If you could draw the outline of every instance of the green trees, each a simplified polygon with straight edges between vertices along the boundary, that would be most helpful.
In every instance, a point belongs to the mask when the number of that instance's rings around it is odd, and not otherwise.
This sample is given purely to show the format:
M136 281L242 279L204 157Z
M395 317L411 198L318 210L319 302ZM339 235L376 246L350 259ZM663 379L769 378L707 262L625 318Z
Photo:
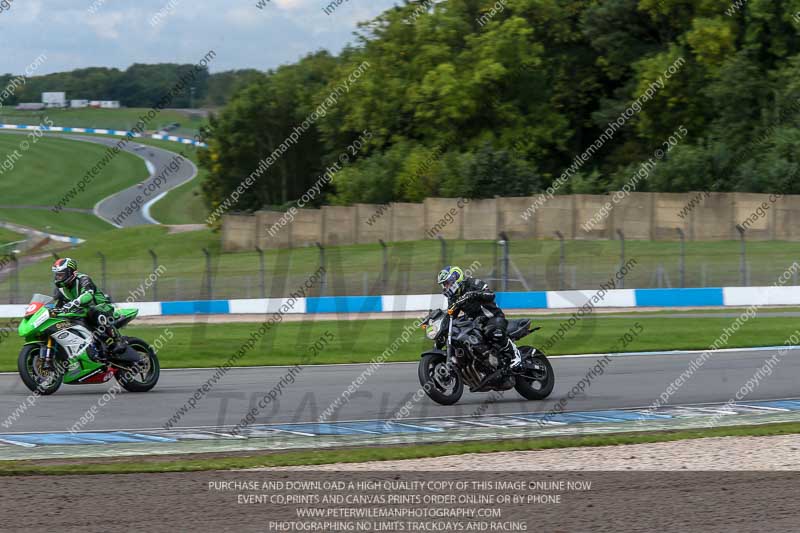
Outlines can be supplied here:
M210 170L212 177L203 185L206 198L221 200L227 196L252 172L259 166L260 161L279 149L316 108L320 101L316 97L325 87L336 67L336 60L325 51L307 57L297 64L280 68L266 75L261 75L256 82L242 89L212 124L208 150L201 153L201 163ZM241 197L235 209L252 210L267 205L282 205L303 195L325 169L327 162L325 145L322 141L317 122L312 122L306 131L294 134L297 140L288 150L271 162L257 184Z
M418 201L430 195L483 197L525 195L544 190L616 121L625 116L617 130L558 192L605 192L614 189L680 125L690 134L660 162L643 188L665 191L703 189L753 191L800 188L784 177L797 175L800 110L800 39L794 13L800 11L799 0L751 0L732 10L730 0L508 0L499 12L490 0L448 0L443 2L409 1L361 25L356 42L335 58L323 52L270 72L237 93L221 114L205 164L211 170L205 193L211 205L222 201L334 88L345 82L355 66L368 61L369 69L259 181L236 208L253 209L295 201L324 168L336 160L365 129L372 133L370 140L344 164L325 191L324 203Z

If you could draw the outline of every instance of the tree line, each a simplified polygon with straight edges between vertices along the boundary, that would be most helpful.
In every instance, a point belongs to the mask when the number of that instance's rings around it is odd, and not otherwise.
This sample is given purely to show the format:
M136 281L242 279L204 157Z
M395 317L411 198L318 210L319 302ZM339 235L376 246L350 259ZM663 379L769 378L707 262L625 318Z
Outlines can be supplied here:
M417 201L429 196L477 198L528 195L548 189L590 146L598 147L558 189L558 193L603 193L619 189L677 128L684 127L689 134L663 158L636 190L677 192L701 190L798 192L800 183L785 179L798 169L800 76L799 2L795 0L751 0L732 9L730 0L448 0L442 2L408 1L360 25L354 42L336 57L323 50L269 72L238 92L214 120L210 146L202 161L210 173L203 189L210 206L217 205L292 132L355 66L367 60L371 69L293 148L270 167L237 206L241 211L292 204L364 129L373 133L366 146L339 171L318 203ZM596 140L623 115L625 123L600 147Z
M67 92L67 99L117 100L125 107L152 108L183 79L195 71L195 64L182 64L162 63L158 64L134 64L124 70L114 68L94 67L30 77L19 83L19 76L9 73L0 75L0 88L14 87L5 93L2 104L10 107L22 102L40 102L42 92ZM194 74L192 85L187 87L174 97L171 107L185 108L194 107L218 107L224 105L238 89L247 85L264 74L254 69L235 70L211 74L204 68Z

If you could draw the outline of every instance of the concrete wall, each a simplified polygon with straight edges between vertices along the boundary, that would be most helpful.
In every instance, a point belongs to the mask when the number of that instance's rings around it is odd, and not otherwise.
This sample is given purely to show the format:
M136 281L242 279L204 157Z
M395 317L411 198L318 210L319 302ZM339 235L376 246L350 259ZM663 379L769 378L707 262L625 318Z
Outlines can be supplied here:
M613 224L612 228L614 237L620 230L626 239L645 240L653 240L653 198L655 193L641 193L631 196L612 208L609 217ZM607 238L612 238L610 234Z
M800 240L800 196L794 195L790 196L786 196L776 202L774 217L774 239L783 240Z
M257 217L253 216L230 215L223 216L222 233L223 248L227 251L253 250L257 244L256 240L256 236L261 233L257 227Z
M263 249L312 245L317 242L330 245L418 240L437 238L482 240L496 238L501 231L506 231L511 239L554 239L558 230L567 239L614 239L621 230L627 239L654 240L677 240L681 229L688 240L718 240L739 239L736 224L744 225L749 240L800 240L800 195L777 197L768 194L691 192L685 193L651 193L635 192L628 195L575 195L469 200L446 198L428 198L422 204L396 203L385 205L359 204L352 206L327 206L321 209L296 209L288 213L264 211L251 215L226 215L223 220L223 246L226 251L253 249L257 245Z
M510 239L532 239L535 235L535 217L525 218L518 214L525 211L531 203L531 198L527 197L506 197L495 199L498 205L497 209L499 213L499 223Z
M353 244L357 242L357 234L356 230L357 218L357 211L354 207L336 206L326 206L322 208L322 238L320 242L325 245L332 245Z
M459 207L459 199L451 198L429 198L424 200L423 206L424 226L423 238L436 238L436 235L440 235L447 239L463 239L462 229L464 226L464 209Z
M735 217L735 194L721 193L712 193L703 198L701 204L691 212L690 235L690 240L725 240L738 238L738 234L735 228L740 219Z
M653 240L680 240L680 234L676 228L680 228L689 239L690 227L691 213L682 217L682 209L691 201L692 195L685 193L658 193L654 195L653 208L654 213L653 232Z
M400 203L394 203L392 206L388 237L387 241L406 241L421 240L425 238L424 233L426 229L426 223L425 208L424 204Z
M503 230L499 207L500 202L498 198L488 200L473 200L465 204L462 210L463 214L462 220L463 224L460 229L460 235L468 235L468 239L483 240L489 240L497 238L499 232Z
M356 229L358 233L356 237L356 243L374 243L381 239L385 241L389 238L392 205L388 204L384 206L378 206L370 204L356 204L353 208L356 213Z

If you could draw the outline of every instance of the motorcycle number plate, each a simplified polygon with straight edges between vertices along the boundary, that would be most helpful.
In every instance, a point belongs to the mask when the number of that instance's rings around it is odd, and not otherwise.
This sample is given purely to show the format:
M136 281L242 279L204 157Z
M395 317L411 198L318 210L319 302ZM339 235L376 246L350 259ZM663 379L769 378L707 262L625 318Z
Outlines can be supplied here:
M46 310L42 312L40 312L40 313L35 319L33 323L33 325L36 329L49 319L49 314Z

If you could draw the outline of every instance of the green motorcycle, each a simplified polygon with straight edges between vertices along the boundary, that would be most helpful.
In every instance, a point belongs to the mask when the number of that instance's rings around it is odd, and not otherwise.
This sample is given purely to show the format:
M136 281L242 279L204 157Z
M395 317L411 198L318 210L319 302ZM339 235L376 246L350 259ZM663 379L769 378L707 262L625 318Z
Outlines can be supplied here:
M49 395L57 391L62 384L91 384L104 383L115 377L122 387L131 392L147 392L156 385L161 370L155 351L143 339L121 336L126 345L124 352L103 358L83 313L65 312L54 307L52 297L35 293L18 328L18 334L26 340L18 358L18 370L23 381L30 390L40 395ZM116 309L114 316L114 325L119 329L131 322L138 314L138 309Z

